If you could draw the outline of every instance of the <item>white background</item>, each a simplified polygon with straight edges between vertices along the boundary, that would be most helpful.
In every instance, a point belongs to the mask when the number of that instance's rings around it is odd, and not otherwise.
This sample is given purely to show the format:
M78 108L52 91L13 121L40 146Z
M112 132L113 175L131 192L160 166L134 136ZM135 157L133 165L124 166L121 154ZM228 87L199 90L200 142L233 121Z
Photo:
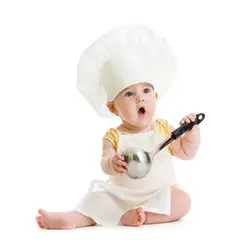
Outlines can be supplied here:
M227 246L243 249L249 249L249 241L246 237L249 233L249 135L248 131L249 123L250 44L249 9L246 1L176 1L109 1L53 1L11 1L1 1L0 8L0 149L0 188L1 196L0 215L1 249L31 248L36 249L79 249L109 247L109 249L123 249L143 247L155 247L158 242L163 245L159 248L170 249L196 248L203 249L220 249ZM101 151L101 138L107 129L118 125L118 119L104 121L96 115L76 88L76 68L81 53L101 35L114 26L132 23L147 25L166 37L178 58L179 79L158 107L157 114L177 127L180 119L191 112L207 114L201 125L201 146L196 158L191 161L175 160L176 169L181 187L189 193L193 201L192 210L182 221L175 223L137 228L107 228L99 227L85 228L68 231L54 231L40 230L36 224L37 209L41 207L51 211L67 211L73 209L84 194L92 180L106 177L101 171L99 164Z

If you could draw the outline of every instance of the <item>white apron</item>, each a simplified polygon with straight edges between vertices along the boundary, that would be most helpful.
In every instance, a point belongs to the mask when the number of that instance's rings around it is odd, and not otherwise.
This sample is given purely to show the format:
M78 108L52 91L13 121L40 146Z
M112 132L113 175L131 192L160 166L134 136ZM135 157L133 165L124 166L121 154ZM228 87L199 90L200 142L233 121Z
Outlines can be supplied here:
M135 180L130 178L125 174L121 176L110 176L107 181L97 180L92 182L86 195L81 200L76 207L75 210L93 219L97 224L107 226L119 225L121 218L126 211L139 207L142 207L146 211L162 214L170 215L171 201L171 187L177 184L174 169L172 162L172 156L166 147L156 154L150 171L144 178ZM144 133L132 134L121 134L118 130L119 138L117 150L121 153L124 149L135 146L150 152L156 147L165 139L161 133L157 131L156 120L154 123L153 130Z

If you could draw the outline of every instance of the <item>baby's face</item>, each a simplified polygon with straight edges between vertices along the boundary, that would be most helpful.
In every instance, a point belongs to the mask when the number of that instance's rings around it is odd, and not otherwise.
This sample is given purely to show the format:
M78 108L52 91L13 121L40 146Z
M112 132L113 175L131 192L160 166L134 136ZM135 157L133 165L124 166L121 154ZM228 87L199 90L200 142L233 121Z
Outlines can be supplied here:
M157 94L154 90L153 86L148 83L137 83L139 84L132 85L120 92L117 96L114 101L116 112L121 119L125 122L137 127L143 127L148 125L151 121L153 116L155 112L157 98Z

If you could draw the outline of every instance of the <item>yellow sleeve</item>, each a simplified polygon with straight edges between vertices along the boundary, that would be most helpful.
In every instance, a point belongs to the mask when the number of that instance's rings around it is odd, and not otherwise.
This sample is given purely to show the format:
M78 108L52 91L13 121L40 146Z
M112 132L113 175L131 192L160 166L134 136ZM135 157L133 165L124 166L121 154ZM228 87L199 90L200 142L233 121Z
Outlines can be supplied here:
M117 151L118 141L118 134L116 130L111 128L111 129L108 130L103 137L103 139L107 139L108 140L113 144L116 151Z
M171 131L169 123L165 120L161 119L158 119L157 122L157 128L160 133L165 137L163 138L167 138L171 135ZM173 154L167 145L167 148L171 155L173 155Z

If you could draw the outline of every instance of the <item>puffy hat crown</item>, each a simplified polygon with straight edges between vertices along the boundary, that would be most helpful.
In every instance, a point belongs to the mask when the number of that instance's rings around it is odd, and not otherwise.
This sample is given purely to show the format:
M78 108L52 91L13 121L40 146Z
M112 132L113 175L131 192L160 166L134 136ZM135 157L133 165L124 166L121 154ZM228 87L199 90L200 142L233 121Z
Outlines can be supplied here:
M159 100L167 92L174 79L177 72L176 65L176 59L165 38L161 37L149 28L139 25L124 25L112 29L98 39L88 48L82 54L78 66L77 87L99 116L106 118L115 117L109 111L105 104L109 101L113 101L116 96L125 88L131 85L141 82L147 82L151 83L159 94Z

